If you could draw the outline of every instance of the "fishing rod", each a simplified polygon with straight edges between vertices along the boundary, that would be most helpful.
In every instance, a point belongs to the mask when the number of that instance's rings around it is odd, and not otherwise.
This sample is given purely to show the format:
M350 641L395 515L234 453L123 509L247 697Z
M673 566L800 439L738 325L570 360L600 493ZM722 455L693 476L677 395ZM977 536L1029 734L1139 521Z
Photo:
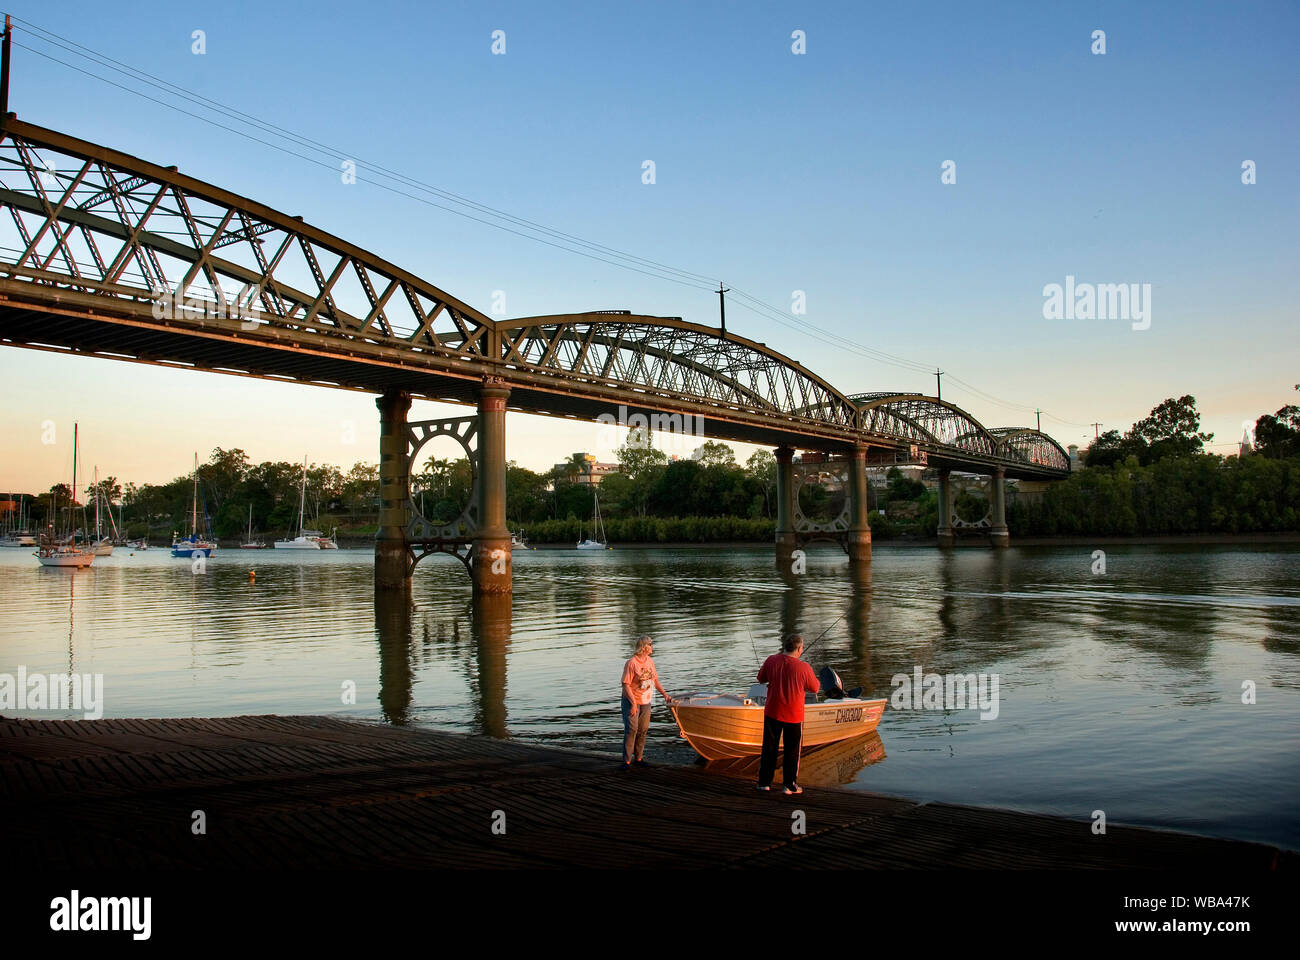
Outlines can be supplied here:
M761 664L762 660L758 657L756 646L748 620L746 620L746 625L748 634L751 641L751 648L754 654L756 662Z
M848 611L846 610L840 617L824 630L812 643L805 646L803 653L804 657L806 658L811 648L842 620L844 619Z

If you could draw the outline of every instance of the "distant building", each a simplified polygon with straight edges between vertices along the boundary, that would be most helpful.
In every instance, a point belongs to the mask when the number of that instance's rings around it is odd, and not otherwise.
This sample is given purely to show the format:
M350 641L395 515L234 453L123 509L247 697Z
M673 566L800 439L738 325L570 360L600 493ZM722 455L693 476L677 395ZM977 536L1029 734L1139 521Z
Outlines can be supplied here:
M1239 456L1244 457L1252 453L1254 449L1251 440L1249 428L1244 428L1243 435L1239 447Z
M603 463L596 460L595 456L587 453L582 453L578 472L573 477L573 482L581 484L598 485L608 474L620 472L620 465L616 463ZM564 473L572 470L573 466L570 462L555 464L555 470Z

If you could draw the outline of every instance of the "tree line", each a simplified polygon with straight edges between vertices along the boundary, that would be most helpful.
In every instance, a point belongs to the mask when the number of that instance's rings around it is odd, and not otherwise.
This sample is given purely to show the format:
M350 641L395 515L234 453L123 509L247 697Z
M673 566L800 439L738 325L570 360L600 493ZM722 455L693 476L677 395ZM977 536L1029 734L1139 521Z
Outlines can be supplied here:
M1196 533L1256 533L1300 530L1300 406L1290 405L1256 419L1253 453L1225 457L1203 451L1212 434L1202 433L1193 396L1165 400L1123 434L1113 430L1101 435L1086 454L1086 469L1076 472L1066 481L1051 485L1040 498L1021 498L1008 509L1008 525L1012 535L1172 535Z
M1123 434L1115 429L1099 436L1086 453L1086 468L1051 486L1039 497L1012 497L1006 520L1013 536L1171 534L1201 532L1260 532L1300 530L1300 406L1291 405L1257 419L1253 455L1222 457L1203 450L1212 435L1201 431L1194 396L1165 400ZM729 444L706 440L689 459L673 459L654 447L649 431L633 430L617 452L620 471L606 475L598 487L588 481L581 453L540 474L510 461L506 472L508 525L536 542L576 542L580 532L588 535L597 489L608 539L621 542L770 541L775 533L776 460L771 452L760 449L741 466ZM255 535L294 534L297 528L303 465L285 462L251 463L243 450L217 448L198 469L200 526L219 537L240 537L248 530L250 506ZM339 528L345 536L374 536L380 504L378 466L359 461L346 472L327 464L307 467L305 525L320 529ZM134 485L109 476L82 489L74 509L73 526L81 526L80 509L98 495L118 513L124 504L128 538L188 530L194 479L189 473L164 484ZM869 518L875 537L933 536L938 522L937 493L893 468L882 485L872 487ZM430 458L417 467L411 478L413 500L422 514L436 522L451 522L472 497L473 474L468 460ZM824 520L839 514L844 492L807 484L799 490L804 515ZM33 526L44 527L57 500L61 528L69 521L69 485L57 484L28 505ZM983 515L988 503L979 493L962 491L954 497L957 514L973 521Z

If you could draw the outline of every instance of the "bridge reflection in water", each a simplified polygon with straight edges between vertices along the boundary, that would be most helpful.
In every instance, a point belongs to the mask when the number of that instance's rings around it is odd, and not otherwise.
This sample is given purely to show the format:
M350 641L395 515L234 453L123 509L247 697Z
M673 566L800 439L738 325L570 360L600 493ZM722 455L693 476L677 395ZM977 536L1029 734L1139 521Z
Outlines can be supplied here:
M469 629L467 638L461 635L458 620L452 620L452 636L428 637L428 624L416 625L426 615L403 592L376 592L374 625L379 657L379 703L384 720L401 726L412 721L417 654L424 632L424 642L448 641L460 648L466 639L473 649L460 651L464 660L473 664L468 679L473 733L499 738L510 737L506 702L508 683L507 665L514 623L513 594L473 592L465 605ZM779 636L790 631L803 634L813 656L826 657L831 643L841 644L847 636L848 657L836 656L836 667L865 687L865 693L875 695L870 656L871 567L851 568L852 590L843 616L834 618L818 602L825 598L807 596L802 578L785 573L772 582L784 584L779 603L779 622L766 629L760 624L753 648L759 660L777 651ZM629 608L622 613L629 639L646 628L637 626L662 620L664 596L634 591L619 598ZM609 679L610 704L617 700L617 678ZM618 722L616 707L610 706L611 737Z

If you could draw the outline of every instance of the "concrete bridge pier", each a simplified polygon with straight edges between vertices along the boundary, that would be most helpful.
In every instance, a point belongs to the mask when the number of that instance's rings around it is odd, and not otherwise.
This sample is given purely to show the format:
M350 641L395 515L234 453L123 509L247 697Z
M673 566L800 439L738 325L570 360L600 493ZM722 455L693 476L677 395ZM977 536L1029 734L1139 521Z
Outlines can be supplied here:
M480 516L473 542L472 576L474 593L508 594L512 592L512 552L510 536L506 523L506 459L505 428L506 402L511 390L500 378L486 377L477 392L479 425L478 438L479 469L478 473Z
M404 391L389 391L376 400L380 415L380 445L379 478L381 506L375 551L375 591L409 591L411 586L410 552L406 540L406 529L409 519L407 506L410 498L410 482L408 465L407 416L411 403L410 395Z
M996 548L1005 548L1009 546L1009 532L1006 524L1005 511L1005 471L1001 468L997 468L991 477L990 506L991 520L990 537L992 546Z
M866 471L868 444L855 444L849 458L850 525L847 534L847 546L851 565L865 565L870 563L872 554L872 539L868 519L868 491Z
M787 446L777 447L774 452L776 460L776 495L777 517L775 538L776 550L775 562L778 569L787 572L792 569L794 552L797 548L797 540L794 524L795 513L793 471L792 465L794 449Z
M946 468L940 468L938 474L938 526L937 535L939 547L953 547L955 539L951 523L952 513L952 503L950 469Z

